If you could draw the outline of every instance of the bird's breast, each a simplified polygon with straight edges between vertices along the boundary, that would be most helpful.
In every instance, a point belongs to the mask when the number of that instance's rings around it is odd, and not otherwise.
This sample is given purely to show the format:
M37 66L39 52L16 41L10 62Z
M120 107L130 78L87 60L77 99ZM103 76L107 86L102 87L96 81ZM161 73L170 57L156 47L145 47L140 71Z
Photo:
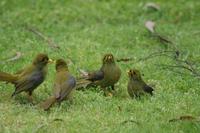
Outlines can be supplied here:
M107 67L104 72L104 81L109 84L111 84L111 85L116 83L119 79L121 75L121 71L117 66L113 66L111 67Z
M45 77L45 74L41 71L36 71L38 72L34 72L31 76L30 78L32 82L36 83L34 84L39 84L44 81Z

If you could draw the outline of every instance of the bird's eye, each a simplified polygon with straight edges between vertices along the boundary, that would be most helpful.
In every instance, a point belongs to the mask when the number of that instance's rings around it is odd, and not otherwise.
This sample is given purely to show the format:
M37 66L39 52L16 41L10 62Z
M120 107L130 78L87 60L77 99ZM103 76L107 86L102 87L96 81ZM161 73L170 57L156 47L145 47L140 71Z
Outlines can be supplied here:
M42 62L44 62L48 61L48 58L44 58L43 57Z

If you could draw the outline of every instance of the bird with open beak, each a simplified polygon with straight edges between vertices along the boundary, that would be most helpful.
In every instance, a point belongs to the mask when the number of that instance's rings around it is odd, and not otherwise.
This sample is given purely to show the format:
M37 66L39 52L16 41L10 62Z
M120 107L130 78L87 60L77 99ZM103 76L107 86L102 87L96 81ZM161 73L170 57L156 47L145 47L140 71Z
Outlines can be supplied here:
M12 97L24 91L28 93L29 99L32 103L32 94L35 89L44 81L47 73L47 65L48 63L52 63L52 61L46 54L40 53L34 59L31 65L30 65L19 71L15 74L11 74L3 72L0 72L0 81L6 81L6 82L14 84L15 88L15 90L13 94L12 93Z

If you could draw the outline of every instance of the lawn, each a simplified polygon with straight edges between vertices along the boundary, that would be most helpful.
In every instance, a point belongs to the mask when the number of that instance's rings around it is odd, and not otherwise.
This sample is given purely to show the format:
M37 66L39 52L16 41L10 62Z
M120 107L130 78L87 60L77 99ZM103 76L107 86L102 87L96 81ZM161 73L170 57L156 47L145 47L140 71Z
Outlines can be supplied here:
M161 64L174 65L175 61L165 56L160 56L137 62L136 60L143 58L157 51L171 50L172 45L181 51L180 59L189 59L193 61L197 64L200 63L200 57L199 53L200 49L200 30L200 1L196 0L155 0L154 2L160 6L160 10L156 11L145 8L145 4L150 1L144 0L115 0L51 0L47 1L39 0L0 0L0 71L13 73L31 63L33 57L42 52L48 54L51 59L63 58L69 62L69 68L71 73L76 77L80 76L79 68L86 70L93 70L98 69L101 65L103 55L107 53L113 53L116 59L125 58L131 58L135 59L127 62L117 62L123 72L120 80L116 86L116 94L112 97L105 97L102 92L97 89L91 88L85 91L75 91L72 103L65 101L60 106L56 105L50 111L46 112L28 103L26 95L22 93L11 99L11 95L14 90L14 86L10 84L0 83L0 132L17 132L21 133L28 132L51 132L86 133L90 132L109 133L139 133L143 132L158 133L166 132L173 133L196 133L200 131L200 123L195 121L185 121L169 122L170 119L177 118L181 116L188 115L196 117L200 116L200 84L199 79L186 70L180 68L183 74L173 72L172 69L162 69ZM140 70L144 74L143 79L155 89L153 97L146 96L139 100L131 99L127 92L127 87L128 77L126 71L131 68L135 68ZM34 91L34 102L38 103L44 100L52 94L52 90L55 71L55 67L53 64L49 66L47 80ZM156 31L172 40L174 44L165 44L152 37L144 25L147 20L153 20L156 24ZM46 41L27 29L27 27L33 27L49 38L60 47L60 49L52 48ZM4 61L13 56L17 51L23 54L18 60L6 62ZM196 70L200 69L200 65L196 65Z

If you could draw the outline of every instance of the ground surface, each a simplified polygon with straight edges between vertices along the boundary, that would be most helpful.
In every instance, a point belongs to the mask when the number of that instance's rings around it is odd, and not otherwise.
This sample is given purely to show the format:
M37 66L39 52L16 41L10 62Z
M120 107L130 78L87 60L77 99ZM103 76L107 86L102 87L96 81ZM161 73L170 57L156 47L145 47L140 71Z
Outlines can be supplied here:
M118 1L104 0L59 0L50 0L47 2L42 1L26 0L0 0L0 60L2 61L10 57L18 51L24 54L21 58L14 62L9 62L4 64L0 64L0 71L4 71L12 73L20 69L25 65L31 62L32 58L39 52L45 52L52 58L64 58L73 60L74 64L70 65L70 70L74 75L78 76L77 68L81 68L89 70L93 70L101 66L101 59L104 54L110 52L114 54L116 58L132 57L138 59L160 50L167 50L163 44L151 37L144 26L145 21L152 20L156 22L156 30L174 41L177 47L185 53L185 57L189 56L195 59L199 59L200 43L199 34L200 24L200 2L197 0L172 0L164 1L160 0L154 1L160 5L161 11L153 11L144 9L144 6L147 1L131 0ZM20 94L12 100L10 96L14 90L13 86L2 83L0 83L0 132L64 132L100 132L118 132L128 133L133 132L172 132L183 133L194 132L196 133L200 131L200 127L199 123L193 122L180 122L168 123L170 119L185 115L199 116L200 112L200 99L199 80L189 75L181 75L167 70L159 69L158 64L164 63L173 65L173 61L165 57L158 57L142 62L134 63L134 61L125 63L121 62L118 63L123 72L122 77L116 87L117 91L114 97L104 97L102 93L93 89L86 91L75 91L73 103L65 102L59 106L53 107L50 112L45 112L27 103L26 95ZM130 99L126 91L127 81L128 80L126 72L129 68L137 68L144 74L143 79L155 88L155 96L138 100ZM50 65L47 80L35 91L34 96L35 102L38 103L51 95L52 89L52 82L55 74L54 65ZM49 37L63 49L55 50L50 48L46 42L25 28L29 26L39 29L45 35ZM137 121L139 124L134 123L129 121Z

